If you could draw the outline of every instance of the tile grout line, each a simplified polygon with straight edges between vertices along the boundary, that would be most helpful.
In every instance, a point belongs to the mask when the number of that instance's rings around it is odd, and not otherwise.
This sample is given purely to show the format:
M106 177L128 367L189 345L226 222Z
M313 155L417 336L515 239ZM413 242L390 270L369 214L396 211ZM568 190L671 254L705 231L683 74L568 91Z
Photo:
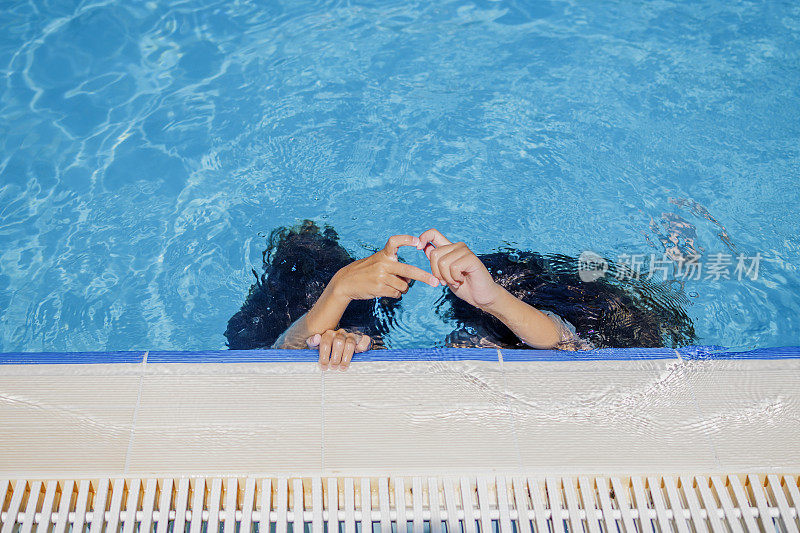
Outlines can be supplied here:
M320 443L321 465L321 471L323 475L325 471L325 408L324 404L325 396L325 370L320 371L321 381L321 400L320 404L321 416L321 438Z
M504 366L504 360L502 354L501 349L497 347L498 360L503 378L508 413L511 420L512 435L514 440L514 444L517 455L519 467L520 471L524 471L519 440L518 430L511 403L511 396Z
M142 394L143 384L149 350L143 354L141 366L142 366L139 383L136 402L134 410L130 435L125 458L123 476L127 476L129 468L131 453L135 436L136 425Z
M696 413L701 421L703 418L703 414L701 409L692 383L687 380L684 382L689 390ZM710 435L706 435L710 447L718 470L722 472L722 466L715 443ZM687 360L683 359L681 355L677 349L673 349L679 361L679 364L683 365L687 363Z

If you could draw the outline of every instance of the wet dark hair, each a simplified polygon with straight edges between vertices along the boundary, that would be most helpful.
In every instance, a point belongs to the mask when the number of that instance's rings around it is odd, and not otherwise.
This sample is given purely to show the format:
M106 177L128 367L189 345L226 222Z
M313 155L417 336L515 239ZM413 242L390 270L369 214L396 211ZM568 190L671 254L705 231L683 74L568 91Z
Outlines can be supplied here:
M297 226L290 228L282 227L275 230L269 236L266 250L262 254L263 271L260 275L253 269L256 280L240 310L229 319L225 335L229 349L248 349L269 348L286 329L312 307L336 272L355 260L338 242L338 234L329 226L319 227L312 221L307 220ZM338 326L361 331L379 340L380 336L386 333L396 302L382 298L377 304L375 300L358 300L350 302Z
M644 279L618 279L618 267L611 261L607 275L590 283L580 280L577 258L560 255L543 255L511 249L479 256L495 281L516 297L540 310L552 312L574 325L579 336L597 347L676 347L692 344L696 339L693 323L681 306L688 301L682 293L673 289L669 284L657 284ZM463 301L447 290L436 309L440 315L454 320L465 329L486 333L495 344L521 348L526 346L499 320Z

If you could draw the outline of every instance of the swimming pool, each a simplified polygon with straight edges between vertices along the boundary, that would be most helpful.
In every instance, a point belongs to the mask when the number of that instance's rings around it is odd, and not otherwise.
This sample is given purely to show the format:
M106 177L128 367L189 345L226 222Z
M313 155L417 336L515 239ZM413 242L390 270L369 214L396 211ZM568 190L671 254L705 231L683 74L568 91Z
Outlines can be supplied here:
M607 257L664 252L665 248L763 257L758 280L688 280L682 288L701 343L739 348L796 345L800 339L800 239L796 236L800 155L800 9L790 3L712 2L604 3L535 2L407 3L235 3L192 0L181 4L106 2L3 5L0 20L0 329L0 352L223 348L225 324L242 303L264 248L264 233L307 217L334 226L348 249L362 257L393 233L417 233L433 226L485 253L501 246L577 255L588 249ZM432 310L442 291L417 287L406 296L388 345L398 348L440 345L450 329ZM408 262L424 267L420 256L406 253Z

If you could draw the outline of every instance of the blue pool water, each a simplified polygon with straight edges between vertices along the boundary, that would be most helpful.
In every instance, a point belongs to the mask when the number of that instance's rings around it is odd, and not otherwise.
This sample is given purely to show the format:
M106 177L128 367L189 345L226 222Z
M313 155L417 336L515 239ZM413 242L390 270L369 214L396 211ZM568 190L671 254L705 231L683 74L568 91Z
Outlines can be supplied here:
M702 2L301 2L269 3L189 0L184 2L0 2L0 351L43 350L217 349L223 347L226 321L242 304L270 229L306 218L333 225L352 254L363 256L393 233L415 233L433 226L485 253L503 246L576 255L587 249L608 257L693 250L707 260L717 254L761 255L758 280L691 280L679 285L701 343L746 348L800 344L800 239L797 234L800 181L800 9L796 2L725 0ZM417 286L408 293L388 344L395 348L440 345L451 328L432 310L442 291ZM405 260L424 267L421 255L408 252Z

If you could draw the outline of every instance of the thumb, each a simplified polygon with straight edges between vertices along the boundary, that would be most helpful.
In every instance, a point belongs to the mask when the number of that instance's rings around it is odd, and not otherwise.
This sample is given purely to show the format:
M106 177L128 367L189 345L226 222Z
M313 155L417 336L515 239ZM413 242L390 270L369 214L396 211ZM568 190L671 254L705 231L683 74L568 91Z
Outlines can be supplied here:
M367 335L363 335L357 344L356 349L358 354L359 353L366 351L370 348L372 343L372 339Z
M310 337L306 341L309 348L313 348L319 346L319 345L321 341L321 335L319 334L315 334L314 336Z

